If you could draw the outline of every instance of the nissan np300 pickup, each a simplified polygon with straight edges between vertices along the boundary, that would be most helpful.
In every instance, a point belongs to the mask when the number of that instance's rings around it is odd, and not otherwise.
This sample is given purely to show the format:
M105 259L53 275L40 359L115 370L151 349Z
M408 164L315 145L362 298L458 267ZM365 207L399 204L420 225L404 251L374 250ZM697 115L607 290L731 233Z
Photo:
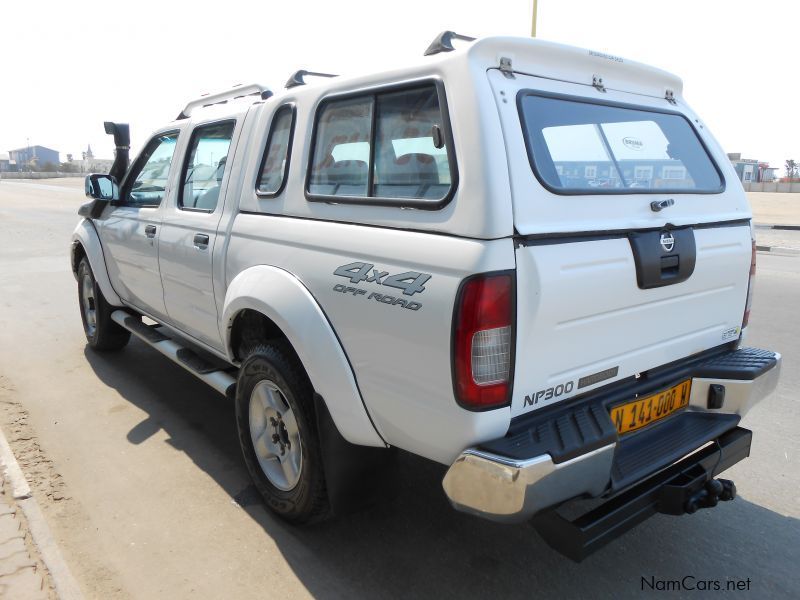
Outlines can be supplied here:
M498 37L473 40L445 31L419 59L397 70L354 77L325 77L299 70L279 92L254 84L191 101L176 119L157 130L129 166L127 125L106 123L119 148L110 175L90 175L71 254L87 341L96 351L120 350L133 334L234 401L244 461L268 507L291 522L309 522L362 505L382 485L397 448L448 466L442 487L456 509L506 523L532 520L547 542L576 561L656 512L680 515L735 497L735 485L716 476L750 454L751 432L738 425L747 411L776 387L781 356L745 345L756 258L748 201L726 155L682 95L682 81L668 73L618 57L536 40ZM571 521L557 507L577 498L597 498L598 507Z

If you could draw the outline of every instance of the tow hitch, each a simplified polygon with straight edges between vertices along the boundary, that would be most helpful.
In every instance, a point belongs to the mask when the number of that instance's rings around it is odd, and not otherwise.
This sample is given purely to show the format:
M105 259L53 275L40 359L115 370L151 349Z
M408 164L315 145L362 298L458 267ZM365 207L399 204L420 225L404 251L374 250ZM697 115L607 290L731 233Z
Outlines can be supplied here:
M736 495L736 487L732 480L712 479L705 483L704 487L684 501L685 490L668 484L662 491L662 498L659 504L659 513L678 515L685 513L691 514L702 508L711 508L716 506L719 501L729 501L734 499ZM667 507L669 492L678 492L679 497L671 501L676 502L683 502L679 510L676 506L671 509Z
M674 515L691 514L702 508L713 508L720 501L734 500L736 493L735 483L714 477L749 455L752 432L744 428L736 427L696 452L684 458L653 476L611 498L601 505L570 521L553 509L537 516L531 522L546 542L557 551L578 562L609 542L656 513Z

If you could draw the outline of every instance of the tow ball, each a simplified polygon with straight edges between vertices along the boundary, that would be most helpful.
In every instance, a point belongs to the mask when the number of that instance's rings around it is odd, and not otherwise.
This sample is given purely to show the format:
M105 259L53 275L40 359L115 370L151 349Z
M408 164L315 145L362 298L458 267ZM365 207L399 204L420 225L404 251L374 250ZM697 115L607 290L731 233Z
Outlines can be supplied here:
M691 514L702 508L713 508L721 501L729 501L734 499L736 495L736 487L732 480L708 478L704 469L696 466L684 472L663 486L659 491L657 512L673 515Z
M691 514L702 508L710 508L716 506L719 501L728 501L733 500L736 496L736 487L733 481L724 479L712 479L707 482L703 488L691 496L687 501L685 507L686 513Z

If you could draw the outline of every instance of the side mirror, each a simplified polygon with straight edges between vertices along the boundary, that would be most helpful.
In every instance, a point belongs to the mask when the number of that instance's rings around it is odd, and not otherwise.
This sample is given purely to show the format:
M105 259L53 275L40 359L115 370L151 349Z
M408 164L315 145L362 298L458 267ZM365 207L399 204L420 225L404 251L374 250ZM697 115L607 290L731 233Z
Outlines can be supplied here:
M112 176L103 174L90 174L85 179L85 192L87 197L92 199L92 201L84 204L77 210L79 215L86 218L100 218L104 210L109 204L113 204L119 197L119 189L116 178Z
M95 200L103 200L110 201L117 200L119 196L119 189L116 178L112 176L103 174L89 174L85 180L85 190L86 196Z

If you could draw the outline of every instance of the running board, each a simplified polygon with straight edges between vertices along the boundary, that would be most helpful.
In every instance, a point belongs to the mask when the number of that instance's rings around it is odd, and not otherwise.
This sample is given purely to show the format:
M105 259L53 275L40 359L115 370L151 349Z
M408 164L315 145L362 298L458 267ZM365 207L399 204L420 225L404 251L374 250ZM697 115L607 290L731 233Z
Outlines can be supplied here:
M112 320L167 357L188 371L222 394L232 399L235 395L236 380L229 372L215 367L201 357L191 349L183 346L157 329L144 324L137 318L122 310L116 310L111 315Z

